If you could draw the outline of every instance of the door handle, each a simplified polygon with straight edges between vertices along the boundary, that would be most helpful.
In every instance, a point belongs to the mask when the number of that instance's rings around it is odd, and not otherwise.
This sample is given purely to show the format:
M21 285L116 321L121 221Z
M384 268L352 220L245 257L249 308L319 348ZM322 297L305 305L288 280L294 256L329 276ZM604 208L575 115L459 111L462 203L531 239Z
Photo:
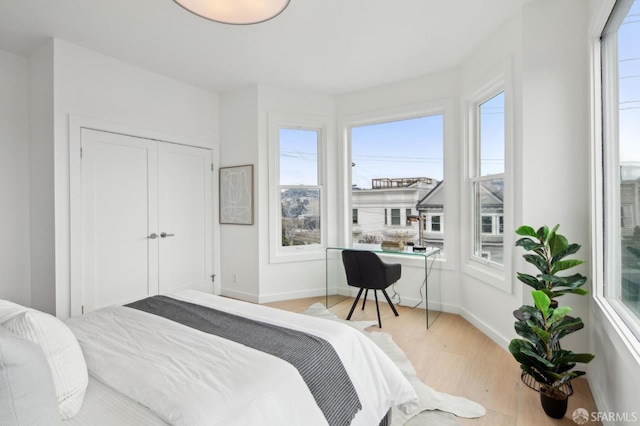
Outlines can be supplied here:
M170 236L175 236L175 234L168 234L164 232L163 231L160 235L161 238L172 237Z
M151 239L155 239L158 238L158 235L155 233L150 234L147 238Z

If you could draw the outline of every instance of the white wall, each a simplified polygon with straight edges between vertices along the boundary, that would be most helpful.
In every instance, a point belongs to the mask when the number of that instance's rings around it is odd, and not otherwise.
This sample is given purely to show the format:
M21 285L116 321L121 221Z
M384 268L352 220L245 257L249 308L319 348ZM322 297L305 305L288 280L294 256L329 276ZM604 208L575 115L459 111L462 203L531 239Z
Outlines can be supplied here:
M69 119L70 115L85 117L105 123L170 136L176 143L187 139L191 144L213 149L214 159L218 159L219 131L218 95L168 78L60 40L54 40L47 44L53 59L53 70L37 68L38 55L32 56L34 74L29 83L32 89L42 86L44 82L52 78L53 86L49 92L53 99L53 125L50 140L38 147L45 162L53 161L54 168L49 177L55 183L50 193L55 195L54 215L48 214L32 223L32 228L55 220L55 253L45 257L45 261L55 261L55 275L51 275L49 284L43 282L37 285L37 291L47 295L55 291L55 313L62 318L70 314L70 223L69 206L70 202L69 159ZM32 129L41 129L42 136L47 136L48 118L42 114L29 124ZM37 92L46 94L48 87ZM41 106L46 112L48 105Z
M0 202L0 222L2 226L2 236L0 240L0 299L7 299L16 303L31 306L31 288L29 222L29 143L28 120L28 64L26 58L2 51L0 51Z
M589 156L589 60L587 38L588 6L583 0L566 0L560 1L544 0L532 3L525 8L523 23L523 138L522 193L527 195L522 198L523 223L535 226L560 224L560 232L573 242L582 246L576 257L588 260L591 249L590 237L589 200L590 165ZM581 317L585 323L585 329L589 330L589 297L566 295L558 302L573 307L573 315ZM577 352L589 351L588 339L589 333L585 331L572 334L565 339L567 347ZM582 274L588 274L587 266L578 268ZM591 280L585 288L591 291ZM547 172L541 173L541 163Z
M29 58L29 142L30 180L30 253L31 275L31 295L32 307L52 314L56 313L55 264L54 182L54 72L53 41L51 40L40 47Z
M506 183L511 184L514 190L509 194L513 196L512 206L505 205L506 210L513 209L513 217L505 217L505 275L506 285L502 289L497 282L492 282L488 276L479 274L465 254L469 251L470 232L467 228L465 218L459 223L465 234L460 236L464 250L461 254L462 270L460 276L460 305L462 316L506 349L510 340L514 335L513 327L514 319L511 312L522 305L522 286L514 277L520 254L511 244L513 234L507 234L521 224L522 183L520 174L522 135L522 98L520 77L522 66L522 17L518 14L493 33L460 68L459 96L461 105L460 120L467 115L466 103L471 95L497 76L503 75L505 79L505 89L512 100L512 109L508 111L512 118L512 131L505 133L511 144L506 151L507 158ZM464 153L467 141L462 136L459 141L459 152ZM464 217L470 215L466 201L461 199ZM461 157L460 174L465 171L461 168L467 166ZM508 192L505 191L505 203L508 203ZM460 193L463 197L466 192L461 189ZM509 160L512 166L509 175ZM465 125L460 123L461 128Z
M244 225L224 224L220 225L223 248L221 252L221 294L244 300L255 302L259 302L259 235L258 230L261 226L259 212L261 207L268 208L268 203L262 204L259 189L259 180L260 170L266 166L259 163L258 107L258 89L256 85L245 89L221 95L220 102L220 166L224 167L250 164L254 166L254 225Z

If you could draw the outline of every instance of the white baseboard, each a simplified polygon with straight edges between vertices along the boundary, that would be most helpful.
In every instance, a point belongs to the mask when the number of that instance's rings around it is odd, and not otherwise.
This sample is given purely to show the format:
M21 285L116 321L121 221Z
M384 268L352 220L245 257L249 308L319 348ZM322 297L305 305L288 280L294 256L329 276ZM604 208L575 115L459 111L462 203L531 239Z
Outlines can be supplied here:
M459 307L460 315L471 324L480 330L484 334L501 347L506 351L508 351L508 347L511 339L506 338L489 326L483 321L478 318L478 317Z
M306 298L324 296L326 295L326 291L325 287L320 289L315 289L299 291L287 292L276 293L267 295L260 295L258 303L268 303L286 300Z
M259 303L259 299L257 295L251 293L247 293L238 291L231 289L222 288L220 294L220 295L249 302L254 303Z

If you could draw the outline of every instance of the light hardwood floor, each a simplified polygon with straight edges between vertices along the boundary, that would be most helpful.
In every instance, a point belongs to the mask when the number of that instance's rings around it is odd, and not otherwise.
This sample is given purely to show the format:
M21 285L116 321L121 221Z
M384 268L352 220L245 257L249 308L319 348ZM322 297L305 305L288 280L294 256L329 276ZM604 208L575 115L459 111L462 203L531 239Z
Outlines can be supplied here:
M442 313L430 328L426 330L424 310L398 306L399 317L394 317L387 303L380 303L382 330L375 325L366 331L381 331L389 333L410 359L422 381L436 390L468 398L482 404L488 413L479 419L457 419L462 425L487 426L535 426L576 425L571 417L574 410L581 407L591 413L597 410L587 381L581 377L573 381L574 394L570 398L567 413L563 419L557 420L547 417L540 406L538 393L530 389L520 381L520 368L512 356L464 319L458 315ZM294 312L301 312L316 301L324 304L324 297L275 302L266 305ZM376 320L375 302L367 301L366 310L362 311L360 302L354 313L351 320ZM329 309L339 317L345 319L354 299L348 299ZM588 426L602 424L589 422Z

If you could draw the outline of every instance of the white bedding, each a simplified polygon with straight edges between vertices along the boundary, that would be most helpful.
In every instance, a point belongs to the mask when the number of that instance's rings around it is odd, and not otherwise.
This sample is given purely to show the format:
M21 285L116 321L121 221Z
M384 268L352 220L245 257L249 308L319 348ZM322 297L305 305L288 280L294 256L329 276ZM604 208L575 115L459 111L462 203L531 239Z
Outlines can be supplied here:
M63 422L63 426L170 426L152 411L127 397L90 375L88 385L80 412L71 419Z
M111 307L70 319L67 323L76 335L84 353L90 373L126 396L149 408L159 417L170 424L194 426L201 425L325 425L326 421L296 369L278 358L219 337L201 332L157 316L125 307ZM170 296L178 299L313 334L330 342L343 362L363 405L351 425L375 426L393 404L407 413L418 405L415 391L392 361L372 342L353 328L334 322L193 291L183 291Z

